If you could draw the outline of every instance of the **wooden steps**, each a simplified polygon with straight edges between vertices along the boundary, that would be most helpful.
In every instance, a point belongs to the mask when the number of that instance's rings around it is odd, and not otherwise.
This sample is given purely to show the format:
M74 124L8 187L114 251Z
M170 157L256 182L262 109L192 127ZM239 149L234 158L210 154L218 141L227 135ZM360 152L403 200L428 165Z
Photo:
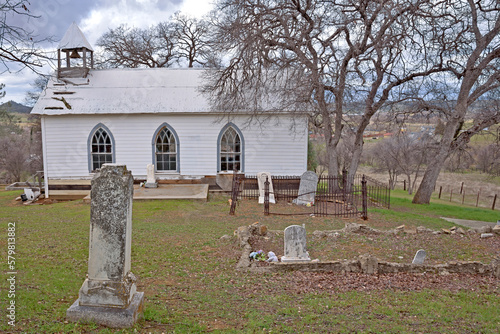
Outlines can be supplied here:
M82 199L90 194L91 184L91 179L49 179L48 182L49 193L49 197L58 200L65 200Z

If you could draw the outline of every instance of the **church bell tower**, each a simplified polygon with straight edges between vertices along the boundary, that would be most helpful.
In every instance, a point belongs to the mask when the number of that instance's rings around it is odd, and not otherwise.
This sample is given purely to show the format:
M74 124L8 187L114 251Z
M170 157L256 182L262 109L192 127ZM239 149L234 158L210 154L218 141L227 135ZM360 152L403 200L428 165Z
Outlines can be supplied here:
M94 64L93 53L93 49L77 25L73 22L60 42L57 49L58 57L57 77L60 78L64 77L71 78L86 77L90 69L92 69ZM62 59L62 55L66 60Z

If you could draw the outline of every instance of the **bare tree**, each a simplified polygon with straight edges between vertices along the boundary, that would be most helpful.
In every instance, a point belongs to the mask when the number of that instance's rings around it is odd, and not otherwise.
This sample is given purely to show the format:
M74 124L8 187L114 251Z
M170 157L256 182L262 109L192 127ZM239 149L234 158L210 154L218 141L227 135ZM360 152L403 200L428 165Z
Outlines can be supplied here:
M26 105L30 106L34 106L38 99L40 95L47 85L49 78L48 76L44 75L39 75L31 84L32 88L33 89L27 92L26 91L25 101Z
M398 147L395 145L395 141L389 139L380 141L372 148L366 152L372 159L373 164L372 164L376 172L387 172L389 177L389 185L391 189L395 189L397 179L401 172L399 168L398 161L394 158L397 154Z
M21 180L24 172L31 174L37 170L41 170L42 162L39 146L41 146L41 141L34 137L30 139L30 132L28 128L20 133L10 133L4 136L0 137L0 170L3 170L6 174L3 178L5 182L16 182Z
M462 172L470 168L474 164L474 159L468 147L461 147L450 154L444 165L445 170L452 172Z
M500 175L500 146L497 144L492 144L485 146L481 147L476 153L476 158L477 168L482 172L497 176Z
M346 104L355 102L362 107L362 115L355 124L353 153L350 165L350 174L354 174L357 169L363 145L363 133L375 113L381 109L400 87L438 71L442 71L440 49L430 49L437 44L428 42L437 36L424 30L422 23L431 8L431 1L419 0L410 2L401 0L369 1L336 0L328 1L296 0L281 1L265 0L256 2L245 0L219 0L212 22L215 28L214 41L217 49L228 51L230 60L227 67L209 73L205 92L209 92L214 109L231 112L243 110L252 111L258 116L262 116L263 111L280 110L308 113L314 124L322 129L326 144L329 174L337 176L340 156L339 147L345 124L344 115Z
M38 68L42 67L42 60L48 58L37 46L40 42L50 40L46 38L39 39L34 33L19 25L20 22L37 19L38 17L31 14L29 10L30 4L28 0L18 0L16 1L3 1L0 4L0 61L3 66L0 72L8 71L12 68L12 64L16 64L22 68L28 68L36 72ZM19 70L18 66L15 70Z
M397 179L397 176L401 174L405 176L408 186L408 193L412 194L416 182L422 170L422 168L427 161L430 155L432 144L431 138L418 134L409 134L406 132L399 132L392 136L377 143L373 150L372 154L374 154L376 163L380 170L384 170L388 172L391 186L394 186Z
M168 24L161 24L148 29L128 28L124 25L111 29L98 39L97 45L103 48L103 53L99 58L106 63L104 67L128 67L132 68L145 67L153 68L156 67L169 67L177 58L175 51L175 45L172 26Z
M189 68L193 67L195 64L204 65L207 61L209 49L208 38L209 26L207 21L184 15L178 12L173 16L173 29L177 46L179 57L186 60Z
M497 1L483 1L463 0L461 1L445 1L446 7L442 9L446 15L455 19L455 23L443 43L449 44L448 40L453 41L451 51L448 57L447 62L451 68L450 72L453 76L446 77L447 82L455 86L452 108L444 111L448 113L447 120L439 148L434 159L429 162L422 181L413 199L413 203L420 204L428 204L439 174L446 160L452 152L466 145L472 136L487 127L500 122L500 108L487 108L474 117L473 124L466 129L462 129L467 115L483 98L490 96L498 94L500 83L500 7Z

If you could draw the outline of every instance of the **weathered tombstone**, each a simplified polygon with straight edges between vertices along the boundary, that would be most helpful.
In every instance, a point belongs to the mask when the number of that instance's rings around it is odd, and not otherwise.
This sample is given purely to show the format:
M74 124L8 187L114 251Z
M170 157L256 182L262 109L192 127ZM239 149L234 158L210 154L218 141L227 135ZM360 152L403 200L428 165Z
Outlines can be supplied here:
M104 164L99 172L94 177L91 183L91 211L88 274L79 292L79 297L67 311L67 318L71 321L94 322L101 325L116 328L125 328L133 326L142 314L145 293L136 291L135 277L130 270L131 266L132 199L133 195L133 177L124 165L110 164Z
M318 178L317 174L311 171L307 171L302 174L300 181L298 196L293 202L294 203L300 205L314 204L316 191L317 190Z
M263 205L264 201L265 190L265 186L266 178L269 182L269 203L276 203L275 200L273 185L271 177L271 174L268 172L261 172L257 173L258 186L259 190L259 198L258 203Z
M147 180L145 184L145 187L148 188L157 188L158 186L155 175L155 168L153 164L148 164L146 168L147 168Z
M304 227L297 225L292 225L287 227L284 231L284 255L281 259L282 262L300 262L311 261L309 254L306 249L306 232Z
M425 260L426 256L426 254L425 250L421 249L417 251L412 262L412 264L423 264Z

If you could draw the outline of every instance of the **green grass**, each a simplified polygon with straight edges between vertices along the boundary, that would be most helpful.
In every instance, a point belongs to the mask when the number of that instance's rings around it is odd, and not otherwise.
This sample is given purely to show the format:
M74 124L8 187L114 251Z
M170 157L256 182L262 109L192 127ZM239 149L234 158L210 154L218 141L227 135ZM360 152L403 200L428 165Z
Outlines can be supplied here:
M2 316L0 332L45 333L196 333L210 332L237 333L275 332L286 333L415 333L493 333L500 327L500 300L498 291L478 289L453 292L442 290L404 291L388 289L383 291L332 293L318 292L299 293L284 288L292 273L257 274L235 271L241 251L235 240L219 241L222 235L231 235L240 226L260 221L271 229L280 230L291 224L306 224L307 231L340 229L347 221L364 222L356 219L263 216L262 207L251 201L241 201L234 216L228 216L229 206L225 197L212 197L209 202L173 201L134 201L133 217L132 271L138 276L138 290L145 292L146 300L143 320L132 329L114 330L91 324L76 324L65 321L65 312L76 299L87 270L90 207L81 201L63 202L50 205L23 206L13 200L19 193L0 191L0 255L5 260L7 249L7 224L16 221L16 313L16 328L11 328ZM417 240L411 237L397 239L398 249L388 250L395 240L366 236L354 236L340 239L333 245L324 241L310 239L311 253L340 258L353 256L357 252L371 252L408 258L414 247L428 246L431 254L444 252L448 258L470 257L488 262L494 254L490 250L478 248L471 239L441 238L442 242ZM438 228L450 226L439 216L491 220L487 211L440 203L427 206L413 206L405 196L396 193L391 204L394 210L370 209L368 224L388 229L403 223L409 226L423 225ZM2 268L0 307L4 313L9 300L5 294L7 265L3 261Z
M403 212L404 214L408 213L408 217L411 217L415 215L435 217L448 217L461 219L494 222L498 220L499 215L498 211L482 208L478 208L471 206L466 206L444 200L433 198L429 205L414 205L411 203L412 197L402 190L391 191L391 204L401 210L404 208L408 210ZM410 213L406 211L412 211Z

